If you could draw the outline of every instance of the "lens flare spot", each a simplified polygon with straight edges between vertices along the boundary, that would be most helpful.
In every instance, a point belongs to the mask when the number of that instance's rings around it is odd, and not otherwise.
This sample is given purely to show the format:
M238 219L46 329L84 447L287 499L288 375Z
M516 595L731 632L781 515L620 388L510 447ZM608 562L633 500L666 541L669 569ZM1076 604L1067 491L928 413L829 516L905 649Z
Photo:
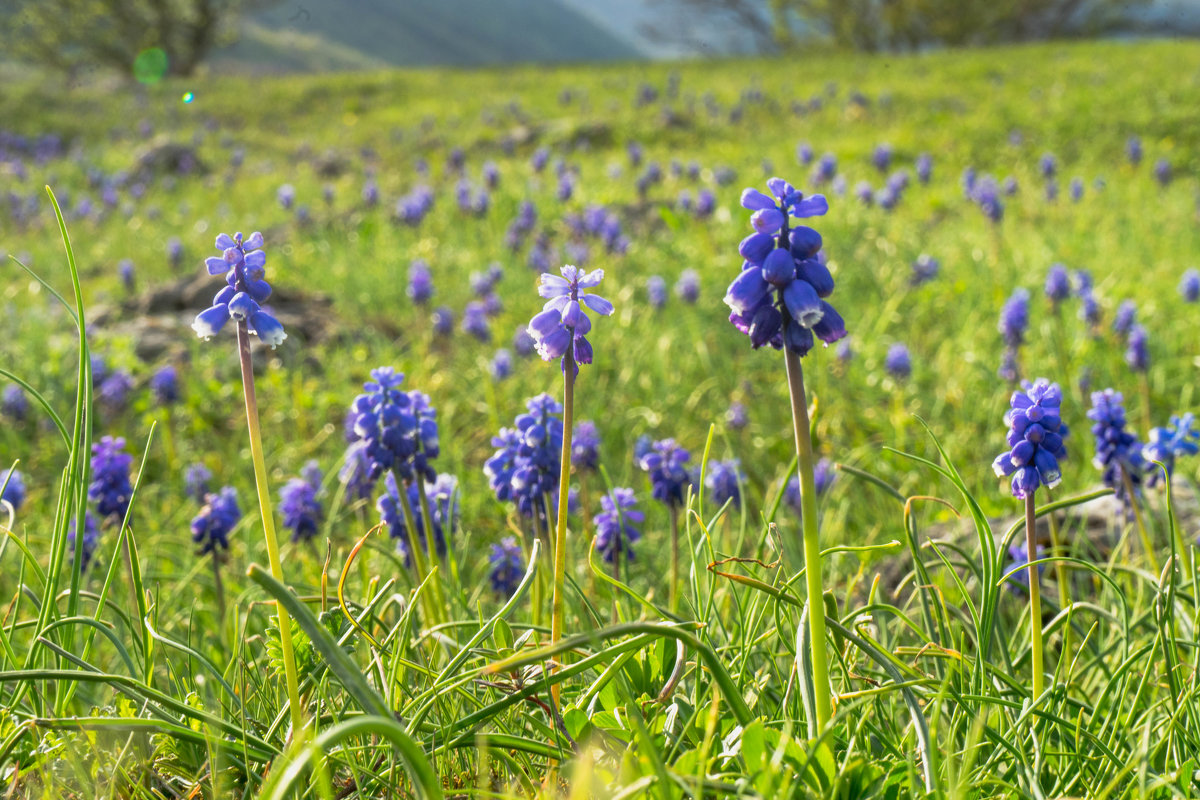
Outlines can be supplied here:
M155 47L143 50L135 57L132 67L134 79L143 84L153 84L162 80L167 73L169 63L167 54L163 49Z

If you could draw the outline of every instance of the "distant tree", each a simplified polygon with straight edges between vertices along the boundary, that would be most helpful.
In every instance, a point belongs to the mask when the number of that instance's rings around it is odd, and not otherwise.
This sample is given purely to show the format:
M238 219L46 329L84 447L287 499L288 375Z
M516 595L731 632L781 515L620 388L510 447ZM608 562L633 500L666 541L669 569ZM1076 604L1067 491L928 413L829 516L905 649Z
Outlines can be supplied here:
M1093 35L1129 24L1132 10L1151 0L657 0L661 5L674 7L671 24L657 26L654 33L686 43L691 21L701 17L738 27L752 35L761 50L788 49L818 38L844 48L866 51L913 49L930 45L963 45Z
M104 67L130 72L139 53L158 47L166 54L166 72L175 75L190 75L210 52L235 34L237 17L248 7L272 5L272 0L5 0L6 10L0 13L0 38L10 56L74 73L87 68Z

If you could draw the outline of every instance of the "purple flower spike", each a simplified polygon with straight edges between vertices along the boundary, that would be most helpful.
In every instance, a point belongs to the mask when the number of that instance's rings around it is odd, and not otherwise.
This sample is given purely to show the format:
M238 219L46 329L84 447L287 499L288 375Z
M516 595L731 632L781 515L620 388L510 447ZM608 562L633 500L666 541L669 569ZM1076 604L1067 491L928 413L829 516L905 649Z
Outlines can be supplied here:
M225 275L227 284L214 298L212 306L199 314L192 325L198 336L206 340L217 334L230 319L247 324L251 333L256 334L262 342L274 349L286 339L286 334L278 320L261 306L270 296L272 287L264 280L266 256L262 249L264 241L261 233L255 232L246 240L240 232L231 236L221 233L216 240L216 248L222 252L221 257L209 257L205 262L210 275Z
M738 252L744 260L741 272L728 287L724 301L732 312L729 318L736 328L750 337L753 348L769 344L778 350L786 346L801 357L813 347L815 335L828 345L846 335L844 322L829 303L821 299L830 296L834 287L833 277L819 256L822 240L818 232L806 226L791 226L789 219L825 215L829 204L823 195L805 196L780 177L768 180L770 195L751 188L743 190L740 204L754 212L751 221L756 231L741 242Z
M1064 442L1067 430L1061 419L1062 392L1058 385L1042 378L1032 383L1025 383L1023 391L1014 391L1010 401L1010 409L1004 417L1009 429L1007 439L1010 450L999 455L993 462L993 469L998 477L1011 477L1011 490L1014 497L1020 499L1032 496L1039 486L1054 487L1061 481L1060 461L1066 457Z
M632 545L641 538L641 533L637 526L644 522L644 513L636 509L636 496L631 488L616 488L601 498L602 512L595 517L597 533L595 547L603 556L606 562L614 564L619 556L628 562L634 559Z
M1122 394L1109 388L1091 395L1092 407L1086 414L1093 423L1091 430L1095 438L1096 449L1093 464L1102 471L1104 484L1113 490L1116 498L1124 503L1128 512L1141 486L1145 465L1141 444L1136 435L1126 430L1126 416ZM1135 497L1130 497L1126 485L1132 488Z
M584 309L606 316L613 314L613 305L606 299L585 290L597 287L604 276L603 270L586 272L572 265L565 265L560 269L561 277L548 272L542 274L539 289L539 295L547 300L541 312L533 317L528 326L528 332L534 340L537 351L544 360L560 359L564 373L570 368L576 372L579 364L590 364L592 360L592 348L585 335L591 331L591 322Z
M524 559L519 545L514 537L504 537L500 544L492 544L489 556L489 579L493 590L499 597L508 598L516 591L525 570Z
M96 509L102 520L119 523L126 517L133 489L129 477L133 457L124 451L125 439L105 436L98 442L93 443L91 465L93 479L88 489L88 499L96 504Z
M238 504L236 490L227 486L215 494L208 494L205 498L205 505L191 523L192 540L197 546L199 555L229 550L228 535L236 526L242 515Z

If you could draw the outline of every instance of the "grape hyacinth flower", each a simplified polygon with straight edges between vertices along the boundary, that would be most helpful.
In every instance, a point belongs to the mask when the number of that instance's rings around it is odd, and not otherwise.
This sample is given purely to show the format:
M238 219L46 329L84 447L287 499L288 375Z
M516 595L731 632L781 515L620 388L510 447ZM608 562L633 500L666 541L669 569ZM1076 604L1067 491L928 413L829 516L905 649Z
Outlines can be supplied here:
M97 393L97 398L100 404L111 413L116 414L122 411L127 407L129 395L133 388L133 380L129 373L122 369L115 369L100 383Z
M695 304L699 298L700 288L700 283L699 274L693 269L684 269L681 273L675 285L674 290L677 296L685 302L689 304Z
M184 475L185 485L184 493L186 497L199 501L203 500L210 490L210 483L213 477L212 473L203 463L194 463L187 468Z
M344 495L352 501L369 499L373 493L377 478L372 476L372 464L368 451L368 444L363 441L356 441L349 446L345 454L342 467L339 472L339 479L344 486Z
M175 404L179 399L179 391L177 371L173 365L165 365L152 376L149 382L150 389L157 403L165 406Z
M1001 199L1000 189L994 178L988 175L975 182L971 190L971 199L976 203L987 218L996 225L1002 221L1004 214L1004 205Z
M432 329L435 335L439 337L444 337L448 336L453 332L454 326L454 312L448 307L442 306L435 309L431 317Z
M493 380L498 381L504 380L511 374L513 365L511 352L504 348L496 350L489 365L489 371Z
M229 549L228 536L240 520L242 515L234 488L227 486L216 493L208 493L204 499L204 506L192 521L190 527L193 541L198 547L197 555L215 554Z
M1127 336L1130 334L1137 321L1137 308L1136 303L1132 300L1125 300L1120 303L1115 313L1112 325L1113 330L1119 334Z
M1032 498L1038 486L1055 487L1061 480L1060 460L1067 456L1063 440L1066 430L1061 419L1062 392L1058 385L1043 379L1039 379L1021 390L1015 391L1010 400L1010 410L1004 417L1010 429L1008 439L1010 449L996 458L992 464L996 474L1001 477L1012 476L1011 490L1014 497L1019 499Z
M133 262L129 259L122 259L118 264L118 274L125 292L132 294L136 288L136 276Z
M1010 449L996 457L992 466L998 477L1011 476L1010 486L1013 497L1025 501L1026 553L1037 553L1035 493L1041 485L1049 489L1058 485L1062 476L1059 462L1067 456L1064 441L1067 430L1061 419L1062 392L1058 385L1042 378L1012 394L1005 422L1008 427L1007 442ZM1044 684L1042 629L1039 573L1032 565L1028 570L1028 581L1030 593L1032 692L1035 701L1042 695Z
M465 306L463 315L462 330L482 342L488 342L491 338L491 330L488 322L487 307L480 301L471 301Z
M513 342L513 348L517 355L524 357L532 356L536 351L536 343L533 338L528 332L526 325L519 325L514 333Z
M381 521L387 526L390 537L396 540L396 548L406 566L416 562L413 554L420 552L430 555L426 530L433 530L434 552L443 556L446 550L445 531L436 514L430 513L427 527L424 508L420 505L420 495L416 483L401 487L397 482L394 473L389 471L384 478L385 490L378 500L377 505Z
M928 184L931 178L932 172L932 159L930 155L926 153L922 153L917 157L915 168L918 179L922 184Z
M1065 266L1060 263L1055 263L1050 266L1046 279L1044 290L1046 296L1050 301L1056 314L1061 303L1071 295L1071 284L1069 275Z
M714 460L707 464L704 483L705 487L711 494L712 501L718 508L731 501L735 508L741 508L741 496L739 486L745 479L739 464L737 460L724 461Z
M910 285L916 287L933 280L938 275L940 268L940 264L938 260L926 254L921 254L912 264L912 274L910 280Z
M1092 407L1087 413L1088 418L1093 421L1092 432L1095 438L1096 450L1093 464L1102 471L1104 484L1113 490L1116 498L1124 503L1127 509L1134 503L1141 484L1145 466L1142 454L1142 446L1136 435L1126 430L1126 416L1122 394L1110 388L1091 394Z
M591 322L584 308L604 316L612 315L613 307L609 301L585 290L598 286L604 274L602 269L586 273L570 264L561 267L561 277L543 272L539 288L540 296L547 299L542 311L531 319L528 329L543 360L560 359L563 373L567 378L568 386L572 385L578 371L577 364L592 364L593 350L585 335L591 331Z
M1149 367L1148 338L1145 328L1140 325L1135 325L1129 330L1125 360L1128 366L1136 372L1145 373Z
M831 273L818 256L822 242L820 233L806 226L789 227L789 217L803 218L824 215L828 209L828 202L820 194L807 198L782 179L774 178L767 182L773 197L749 188L743 191L741 204L753 212L751 222L756 231L741 242L739 252L745 260L740 274L729 286L724 301L731 308L730 322L749 337L755 350L767 344L800 356L807 354L814 344L814 334L827 345L845 337L846 331L842 318L824 298L831 295L834 285Z
M1014 591L1020 590L1027 592L1030 585L1029 570L1028 544L1024 542L1014 542L1008 547L1009 561L1005 568L1005 573L1009 575L1008 582ZM1045 548L1039 544L1036 550L1036 560L1043 558ZM1037 567L1039 578L1046 565L1042 564Z
M1039 166L1041 175L1044 179L1049 180L1053 178L1057 173L1058 167L1058 162L1056 157L1050 153L1045 153L1040 160Z
M268 476L262 444L249 334L254 333L262 343L274 348L286 340L286 333L277 319L260 305L270 297L271 288L265 280L265 257L262 233L255 232L245 239L239 231L232 236L223 233L216 236L215 245L222 256L208 258L205 263L210 275L225 275L226 285L214 298L212 306L199 314L191 325L199 337L209 341L231 319L235 322L251 456L270 571L272 579L285 584L270 496ZM283 604L276 601L276 613L293 736L303 737L305 722L299 696L299 683L292 643L290 617Z
M814 467L814 488L818 498L827 493L832 487L836 481L837 475L834 465L828 458L821 458ZM784 500L798 515L802 515L802 502L800 482L798 475L793 475L787 483L784 489Z
M1161 158L1156 161L1153 169L1155 177L1159 184L1164 187L1170 183L1172 176L1172 167L1170 162L1166 158Z
M653 275L647 279L646 286L647 296L652 307L656 309L660 309L664 307L667 301L668 294L667 289L666 282L661 276Z
M590 421L581 421L576 427L572 440L571 463L578 472L595 472L599 466L599 456L600 438L594 422Z
M84 528L81 543L77 543L76 528L76 519L72 519L68 528L68 544L73 558L79 558L81 562L80 569L82 573L86 573L92 561L99 544L99 531L94 517L89 510L84 513Z
M88 498L96 504L96 509L102 521L120 524L126 516L133 490L129 475L133 457L124 451L125 439L106 436L93 444L91 461L92 479L88 489Z
M1182 276L1179 286L1179 293L1186 302L1193 303L1200 301L1200 271L1193 269L1188 269Z
M641 538L641 533L637 526L644 522L644 513L636 508L636 496L631 488L616 488L601 497L602 512L595 517L597 533L595 541L595 548L603 557L606 562L613 565L615 573L619 580L622 556L626 562L632 561L634 557L633 544Z
M1014 349L1023 344L1029 321L1029 292L1023 288L1017 288L1004 306L1000 315L998 327L1007 346Z
M429 266L425 261L418 259L411 262L408 271L408 284L406 290L407 295L415 304L424 305L432 298L434 291L431 272Z
M1069 185L1069 196L1073 202L1078 202L1082 199L1084 191L1083 181L1077 177L1072 179Z
M1143 148L1141 140L1138 136L1130 136L1126 143L1126 156L1131 165L1137 166L1141 161L1143 157Z
M833 179L837 173L837 161L835 156L830 153L825 153L818 161L813 173L814 182L820 184L827 183Z
M672 508L680 507L684 504L686 488L691 484L691 477L685 465L690 461L691 456L689 452L678 445L673 438L652 442L650 450L640 458L639 467L648 472L653 488L652 495L654 499Z
M889 144L884 143L876 146L872 153L871 159L872 163L881 173L885 173L888 169L890 165L892 157L892 149Z
M280 511L285 528L292 531L292 542L311 541L317 534L324 515L323 506L317 498L320 488L322 476L321 471L316 461L309 461L301 471L300 477L289 480L280 492Z
M498 544L492 544L489 556L489 578L493 592L505 599L511 597L519 585L524 573L524 565L521 549L515 537L507 536Z
M192 325L199 337L209 341L231 319L238 323L239 333L243 327L273 349L286 340L286 333L279 321L261 306L270 296L272 287L264 280L266 255L262 249L264 240L261 233L255 232L245 240L239 231L232 236L221 234L216 238L216 248L222 251L222 257L209 257L205 262L210 275L225 275L227 285L214 298L213 305L198 315Z
M896 343L889 348L885 357L884 366L886 372L895 379L904 380L910 377L912 369L911 357L908 349L904 344Z
M732 430L741 430L749 424L748 411L745 405L739 402L732 402L726 412L725 420L728 427Z
M1148 462L1159 462L1165 467L1168 482L1173 474L1176 458L1180 456L1195 455L1200 452L1200 432L1197 428L1195 415L1189 412L1181 415L1172 415L1167 426L1155 427L1150 431L1149 440L1143 447L1143 457ZM1157 469L1150 469L1147 475L1146 486L1155 487L1162 480L1162 473Z
M13 468L9 468L0 474L0 502L7 503L14 513L20 509L26 498L26 488L22 473Z
M27 419L29 411L29 401L21 387L14 384L8 384L0 397L0 412L13 421L21 422Z

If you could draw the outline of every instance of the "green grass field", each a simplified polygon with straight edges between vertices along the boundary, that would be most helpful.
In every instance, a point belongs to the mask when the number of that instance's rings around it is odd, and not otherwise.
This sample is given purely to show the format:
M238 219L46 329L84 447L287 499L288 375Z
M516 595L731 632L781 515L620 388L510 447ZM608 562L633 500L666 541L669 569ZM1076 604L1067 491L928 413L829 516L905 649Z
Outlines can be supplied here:
M1033 294L1020 375L1060 382L1071 436L1057 500L1098 490L1085 387L1123 391L1137 434L1193 408L1200 318L1176 289L1184 270L1199 265L1200 51L1186 42L1047 45L898 57L803 53L785 60L357 74L68 89L26 79L0 93L0 131L63 137L64 152L44 164L0 162L0 249L18 257L74 305L70 274L45 185L66 205L93 354L134 376L128 407L85 414L93 435L125 436L143 474L128 521L139 569L132 569L118 525L104 528L94 564L73 582L60 493L79 488L62 437L36 413L0 424L0 466L19 460L29 495L0 546L0 781L22 797L285 796L288 763L300 794L315 797L409 796L422 773L386 741L408 741L450 796L1189 797L1200 791L1195 575L1163 568L1174 546L1163 494L1147 490L1142 517L1157 551L1149 560L1133 527L1113 518L1100 538L1064 517L1075 605L1060 617L1054 567L1044 571L1050 693L1030 712L1028 594L997 585L1008 553L982 554L1022 511L990 464L1005 447L1003 418L1014 385L997 377L1004 347L996 320L1017 286ZM503 606L488 584L487 548L526 523L492 495L482 468L494 434L541 392L562 396L558 366L515 355L512 376L495 381L488 364L541 307L526 245L512 252L504 234L526 199L565 264L569 216L597 203L616 212L630 246L620 255L587 238L587 269L602 268L615 315L594 320L595 363L581 370L574 419L597 422L605 475L578 476L589 518L606 483L634 488L647 518L619 591L590 569L582 516L571 520L567 633L574 634L557 726L537 666L549 657L527 593L506 612L507 623L484 623ZM820 345L804 361L817 455L849 467L821 499L821 545L862 547L826 557L823 582L847 631L830 634L838 717L824 740L808 739L796 638L803 595L797 512L777 500L795 454L782 355L751 346L727 321L724 290L742 266L737 243L751 230L738 195L774 174L829 196L830 213L817 219L854 357L843 363ZM162 315L166 351L146 363L135 356L148 331L137 303L158 287L200 272L218 232L264 232L269 280L281 296L309 304L314 341L295 330L275 352L259 350L257 389L271 496L311 458L323 467L326 520L312 543L283 544L285 580L350 652L340 661L300 633L303 701L330 759L303 763L291 734L267 593L244 573L265 558L233 334L199 342L187 324L202 308ZM337 584L353 544L379 521L373 503L342 503L343 418L370 369L393 365L437 407L442 451L436 469L458 476L462 513L442 576L441 628L407 600L413 583L384 532L373 535L346 575L345 598L375 643L339 614ZM38 389L73 432L80 344L70 314L11 260L0 285L0 365ZM701 459L739 459L746 476L740 510L695 497L684 519L685 571L678 613L668 613L669 520L633 455L638 437L674 438ZM197 557L187 527L200 506L184 495L184 468L199 461L239 493L245 515L230 539L221 621L208 557ZM933 179L911 182L893 212L855 199L856 183L885 184L870 155L881 142L893 146L891 173L930 153ZM1052 262L1092 272L1103 319L1090 330L1073 297L1054 315L1042 287ZM496 261L504 270L487 344L459 330L472 274ZM474 192L486 160L501 174L484 216L460 212L446 158L460 147ZM965 168L1019 184L995 226L963 194ZM1150 368L1131 371L1112 316L1128 299L1149 336ZM200 174L137 173L144 152L168 143L194 147ZM687 268L700 274L699 301L649 304L647 278L674 283ZM813 185L797 144L836 156L846 195ZM147 392L149 377L167 361L179 367L183 399L167 412ZM395 201L422 185L437 199L418 227L394 221ZM429 308L405 296L412 260L429 262L436 292ZM83 216L73 211L119 173L128 173L112 209ZM911 379L888 377L883 356L898 342L912 352ZM712 190L716 209L704 220L678 207L678 196ZM1049 202L1038 164L1044 152L1058 157L1058 198ZM912 263L926 253L942 264L935 280L913 287ZM455 311L455 333L435 336L429 313L442 304ZM577 176L570 201L556 199L558 158ZM941 474L901 453L942 462L934 436L961 473ZM1200 470L1182 459L1173 486L1190 496ZM664 176L640 198L634 181L654 161ZM760 562L718 567L745 577L731 581L705 566L734 555ZM749 425L731 429L725 413L735 401L748 409ZM1180 540L1195 544L1196 516L1179 513ZM1135 167L1124 154L1128 138L1140 136L1146 155ZM117 274L122 258L137 270L133 297ZM300 214L275 199L282 184L293 185ZM370 207L360 193L371 174L382 199ZM933 548L926 531L969 533ZM1152 167L1168 159L1174 179L1161 186ZM165 256L172 236L184 245L179 267ZM644 82L660 93L649 105L634 102ZM551 153L543 173L529 165L538 147ZM645 150L640 168L626 156L632 142ZM674 677L675 637L687 663Z

